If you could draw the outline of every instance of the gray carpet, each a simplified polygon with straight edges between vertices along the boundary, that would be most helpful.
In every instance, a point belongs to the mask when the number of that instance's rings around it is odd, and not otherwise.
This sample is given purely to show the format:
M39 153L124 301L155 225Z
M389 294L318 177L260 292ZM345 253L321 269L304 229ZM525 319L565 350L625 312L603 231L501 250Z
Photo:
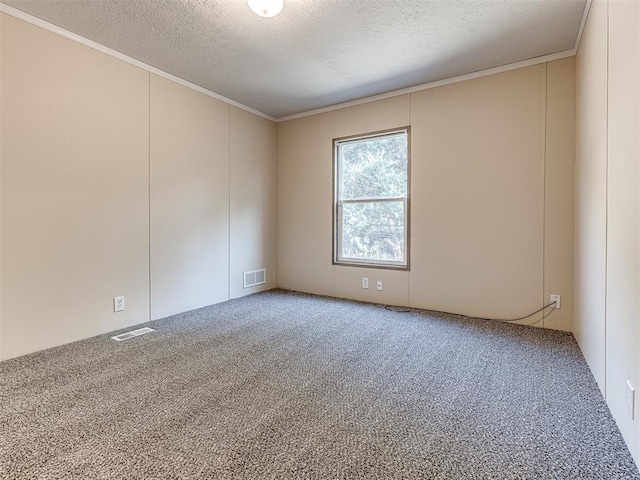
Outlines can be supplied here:
M149 323L157 332L118 343L102 336L0 363L0 479L547 479L636 479L640 476L572 336L558 332L424 312L396 313L377 306L274 290Z

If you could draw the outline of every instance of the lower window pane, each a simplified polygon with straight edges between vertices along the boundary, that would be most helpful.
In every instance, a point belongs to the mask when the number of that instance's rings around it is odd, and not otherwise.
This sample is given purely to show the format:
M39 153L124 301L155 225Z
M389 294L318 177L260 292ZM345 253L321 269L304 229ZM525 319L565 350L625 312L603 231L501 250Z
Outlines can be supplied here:
M404 201L386 201L382 202L350 203L342 203L342 233L341 256L345 259L349 258L362 260L404 262L405 258L404 217Z

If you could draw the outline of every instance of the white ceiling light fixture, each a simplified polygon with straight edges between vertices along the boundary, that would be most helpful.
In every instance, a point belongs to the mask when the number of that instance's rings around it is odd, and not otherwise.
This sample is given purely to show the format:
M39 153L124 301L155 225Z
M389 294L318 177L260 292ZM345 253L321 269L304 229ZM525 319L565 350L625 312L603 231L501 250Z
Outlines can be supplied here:
M247 0L250 7L257 15L268 18L273 17L277 15L282 11L284 4L284 0Z

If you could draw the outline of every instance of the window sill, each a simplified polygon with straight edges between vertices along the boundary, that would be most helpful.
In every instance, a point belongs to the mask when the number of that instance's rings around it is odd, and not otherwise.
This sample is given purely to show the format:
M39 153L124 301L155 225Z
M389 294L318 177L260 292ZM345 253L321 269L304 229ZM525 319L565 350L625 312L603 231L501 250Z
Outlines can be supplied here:
M410 271L409 265L401 265L383 264L375 263L359 262L337 261L333 260L332 264L336 266L352 267L356 267L372 269L392 270L401 271Z

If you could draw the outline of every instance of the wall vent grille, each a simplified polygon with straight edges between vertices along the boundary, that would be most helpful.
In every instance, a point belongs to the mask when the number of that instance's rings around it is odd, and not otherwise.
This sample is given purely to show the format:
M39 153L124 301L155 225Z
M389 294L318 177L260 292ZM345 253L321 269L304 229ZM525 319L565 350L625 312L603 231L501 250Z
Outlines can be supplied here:
M267 283L266 282L266 269L261 269L259 270L251 271L243 273L244 279L244 288L247 288Z
M113 340L118 341L122 341L131 338L146 334L147 333L153 332L154 330L148 327L143 328L132 331L124 333L111 337Z

